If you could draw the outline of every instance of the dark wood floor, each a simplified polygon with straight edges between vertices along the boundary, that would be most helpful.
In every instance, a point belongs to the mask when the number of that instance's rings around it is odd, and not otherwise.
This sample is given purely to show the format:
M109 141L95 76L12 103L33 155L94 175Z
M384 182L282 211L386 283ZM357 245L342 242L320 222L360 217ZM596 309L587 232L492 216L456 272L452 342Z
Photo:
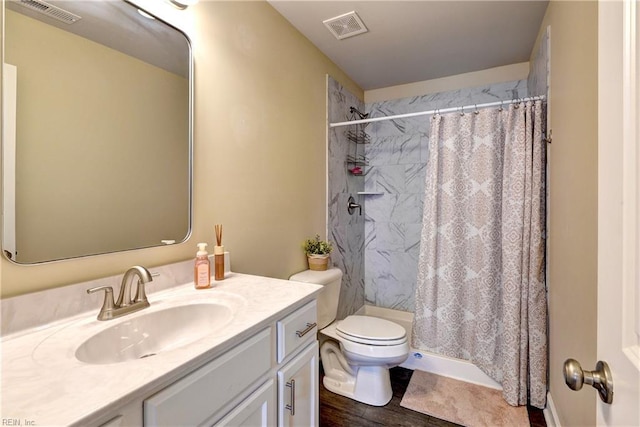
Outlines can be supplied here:
M364 404L333 393L325 389L322 383L323 373L321 364L320 373L320 427L359 427L382 426L416 426L433 427L458 426L456 424L422 414L400 406L400 403L408 385L413 371L399 367L390 369L393 394L391 402L383 407L376 407ZM547 427L541 410L534 408L528 408L531 427Z

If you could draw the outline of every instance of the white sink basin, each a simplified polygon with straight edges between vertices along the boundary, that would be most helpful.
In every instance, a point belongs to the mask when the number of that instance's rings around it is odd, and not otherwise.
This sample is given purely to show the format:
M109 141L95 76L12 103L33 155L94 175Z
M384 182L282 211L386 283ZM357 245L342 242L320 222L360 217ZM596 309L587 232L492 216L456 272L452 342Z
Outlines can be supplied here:
M128 320L123 316L122 321L95 334L82 343L75 352L75 357L80 361L91 364L104 364L117 363L149 357L190 344L204 337L222 329L231 321L234 315L234 311L227 303L199 303L170 307L160 310L141 314Z
M212 290L186 293L179 289L175 291L150 297L151 307L108 321L96 321L97 310L51 328L52 333L47 336L32 350L32 360L43 366L51 367L70 360L81 363L97 365L152 360L168 352L209 339L216 341L216 337L226 333L231 322L245 309L247 301L243 296L220 290Z

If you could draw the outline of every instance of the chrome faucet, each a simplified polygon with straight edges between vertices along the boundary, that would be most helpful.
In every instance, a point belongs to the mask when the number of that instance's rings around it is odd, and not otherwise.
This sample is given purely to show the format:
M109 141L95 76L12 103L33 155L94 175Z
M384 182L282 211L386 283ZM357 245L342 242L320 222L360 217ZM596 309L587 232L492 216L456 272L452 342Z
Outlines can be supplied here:
M141 266L135 266L128 269L124 274L119 294L118 300L114 303L113 290L112 286L103 286L87 289L88 294L104 290L105 294L103 305L97 317L98 320L107 320L114 319L150 306L145 291L145 284L152 281L152 275L147 269ZM136 293L133 299L131 297L131 286L135 275L138 276Z

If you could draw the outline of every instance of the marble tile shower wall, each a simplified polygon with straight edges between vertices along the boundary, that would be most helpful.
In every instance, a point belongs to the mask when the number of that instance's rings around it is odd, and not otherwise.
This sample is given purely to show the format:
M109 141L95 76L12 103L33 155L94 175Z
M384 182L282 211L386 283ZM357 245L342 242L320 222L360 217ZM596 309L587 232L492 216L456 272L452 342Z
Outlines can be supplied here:
M370 164L365 169L364 191L380 192L384 194L366 196L364 211L365 217L365 304L413 312L421 229L426 167L429 144L430 115L411 118L374 122L367 127L367 132L371 137L371 143L366 145L365 154ZM454 107L527 97L527 80L521 80L486 86L456 90L414 97L368 104L365 109L373 117L384 116L442 108Z
M349 215L347 211L348 198L351 194L358 201L357 192L364 190L364 177L350 174L347 170L346 158L350 151L354 149L354 143L349 141L345 135L347 127L329 128L328 149L328 238L335 245L331 256L333 265L341 269L343 273L342 285L337 316L341 319L354 312L364 305L364 215ZM364 112L364 103L348 91L332 78L328 77L327 87L328 91L328 122L339 122L348 120L349 108L353 106Z
M548 95L550 64L549 65L550 57L550 27L547 27L541 39L538 50L534 59L532 62L527 84L529 96L533 96Z

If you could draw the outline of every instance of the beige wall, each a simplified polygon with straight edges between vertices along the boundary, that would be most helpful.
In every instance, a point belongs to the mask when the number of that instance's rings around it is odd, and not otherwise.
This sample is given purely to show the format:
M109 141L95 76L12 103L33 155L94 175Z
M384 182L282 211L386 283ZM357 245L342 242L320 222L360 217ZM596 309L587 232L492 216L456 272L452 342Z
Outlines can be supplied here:
M326 74L330 74L362 99L363 91L270 6L265 2L201 2L181 12L164 2L148 2L161 10L162 17L185 29L193 43L195 59L194 196L194 233L186 244L105 255L28 267L14 265L3 259L1 266L2 297L6 297L124 272L132 264L152 266L193 258L198 241L212 242L214 238L213 224L221 223L224 227L224 244L232 254L233 270L282 278L307 267L300 245L305 237L326 232Z
M548 124L553 133L553 141L549 150L549 194L548 271L550 334L550 391L560 423L564 426L578 426L595 425L595 393L587 391L573 392L565 385L562 372L564 360L571 357L579 360L586 368L596 365L597 256L597 6L597 2L551 1L540 31L540 36L550 24L551 56L551 74Z
M529 73L529 62L523 62L499 67L423 81L365 91L365 103L370 103L423 95L433 93L449 91L511 81L526 80Z

